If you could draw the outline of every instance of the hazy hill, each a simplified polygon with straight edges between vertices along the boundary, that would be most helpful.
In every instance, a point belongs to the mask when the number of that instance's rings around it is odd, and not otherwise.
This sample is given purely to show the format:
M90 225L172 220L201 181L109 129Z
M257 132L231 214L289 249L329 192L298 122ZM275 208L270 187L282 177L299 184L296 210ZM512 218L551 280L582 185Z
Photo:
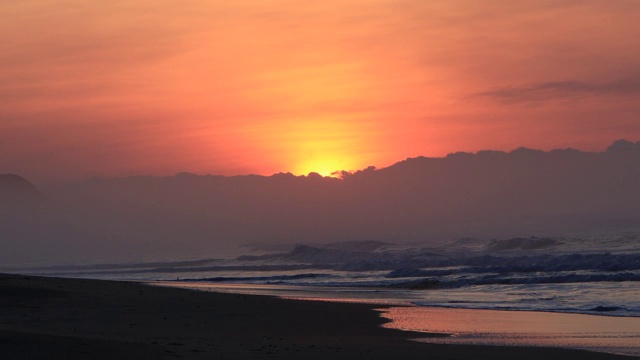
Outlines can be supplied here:
M14 217L23 216L27 216L37 211L41 203L44 199L44 195L38 191L36 187L24 178L14 174L0 174L0 221L6 221Z
M100 259L116 259L128 253L127 244L119 240L118 236L105 231L86 227L80 219L70 219L65 214L57 214L57 202L53 201L27 180L17 175L11 174L0 174L0 265L47 262L78 262ZM136 244L131 244L134 250Z
M409 242L468 237L497 237L559 235L574 232L604 231L640 226L640 144L619 140L603 152L583 152L571 149L544 151L521 148L508 153L496 151L451 154L444 158L410 158L383 169L370 168L352 173L342 173L342 179L286 174L229 177L183 173L167 177L135 177L112 179L95 179L43 188L48 198L42 206L49 220L55 214L55 224L65 224L75 235L65 237L63 230L49 236L49 244L58 244L64 237L65 248L73 248L79 259L117 258L121 256L144 258L183 256L216 256L217 250L249 243L322 243L352 240L373 240L389 242Z

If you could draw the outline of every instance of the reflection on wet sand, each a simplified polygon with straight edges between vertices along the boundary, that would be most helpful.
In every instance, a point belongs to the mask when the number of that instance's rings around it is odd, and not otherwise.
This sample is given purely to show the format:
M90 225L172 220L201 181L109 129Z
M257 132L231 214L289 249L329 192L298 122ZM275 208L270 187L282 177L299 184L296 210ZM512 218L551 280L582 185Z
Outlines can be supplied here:
M416 340L433 343L493 345L551 346L599 351L627 355L640 356L640 317L618 317L542 312L482 310L420 307L393 307L380 310L382 316L391 320L385 327L421 332L449 334L452 336L440 337L432 337Z

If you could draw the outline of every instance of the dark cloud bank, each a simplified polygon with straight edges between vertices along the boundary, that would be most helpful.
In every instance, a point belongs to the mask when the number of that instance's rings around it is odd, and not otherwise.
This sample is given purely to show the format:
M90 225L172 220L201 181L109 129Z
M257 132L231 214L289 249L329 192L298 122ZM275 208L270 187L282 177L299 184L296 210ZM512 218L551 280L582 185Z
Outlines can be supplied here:
M169 177L134 177L114 179L99 179L37 188L16 175L0 175L0 261L5 264L110 261L191 257L216 257L219 250L251 243L313 243L354 240L377 240L391 242L426 242L466 237L495 238L586 233L640 227L640 144L619 140L603 152L583 152L571 149L543 151L521 148L508 153L496 151L451 154L444 158L411 158L382 169L370 168L353 173L343 173L343 179L324 178L316 174L296 177L290 174L227 177L184 173Z

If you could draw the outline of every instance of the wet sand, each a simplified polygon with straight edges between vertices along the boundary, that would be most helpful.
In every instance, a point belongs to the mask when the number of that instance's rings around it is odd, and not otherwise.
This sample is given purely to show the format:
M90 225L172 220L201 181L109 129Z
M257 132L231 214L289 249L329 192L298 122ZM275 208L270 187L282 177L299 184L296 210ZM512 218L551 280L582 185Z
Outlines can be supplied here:
M578 349L636 356L640 356L640 318L545 312L467 309L411 306L384 308L382 316L394 320L384 326L396 329L417 331L455 334L455 336L419 339L426 342L449 344L541 346Z
M577 358L589 360L603 359L631 359L627 357L574 350L538 348L429 344L406 340L424 335L380 327L386 321L373 310L379 305L288 300L264 296L200 292L184 289L166 288L128 282L49 278L14 275L0 275L0 357L7 359L238 359L393 359L558 359Z

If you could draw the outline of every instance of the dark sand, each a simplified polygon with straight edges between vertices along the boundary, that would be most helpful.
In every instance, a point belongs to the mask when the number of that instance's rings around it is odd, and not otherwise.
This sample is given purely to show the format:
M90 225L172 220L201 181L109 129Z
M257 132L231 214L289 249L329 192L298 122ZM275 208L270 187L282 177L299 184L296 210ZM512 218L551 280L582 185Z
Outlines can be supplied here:
M199 292L182 289L155 287L137 283L0 275L0 358L5 359L240 359L402 359L546 359L631 359L629 357L561 349L442 345L420 343L405 340L417 334L379 327L385 321L373 311L374 305L285 300L271 297Z

